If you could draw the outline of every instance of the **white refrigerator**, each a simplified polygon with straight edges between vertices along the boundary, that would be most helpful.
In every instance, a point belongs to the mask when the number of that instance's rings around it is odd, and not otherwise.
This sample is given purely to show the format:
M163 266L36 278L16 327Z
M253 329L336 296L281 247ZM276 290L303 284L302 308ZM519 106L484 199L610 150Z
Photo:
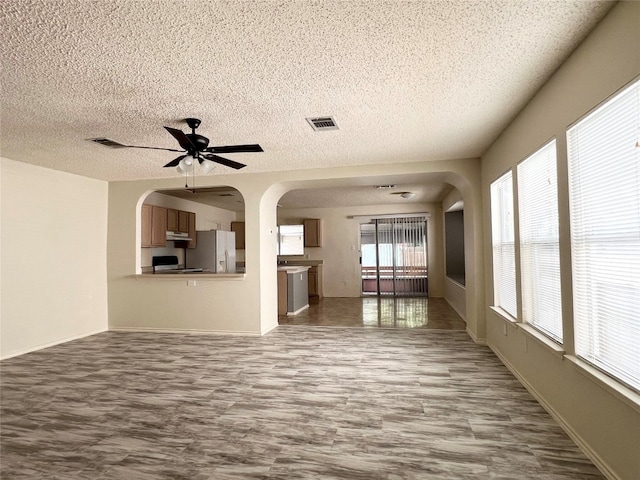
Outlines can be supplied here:
M236 273L236 261L235 232L218 230L212 230L208 231L196 231L196 248L186 250L186 268L201 268L208 270L212 273Z

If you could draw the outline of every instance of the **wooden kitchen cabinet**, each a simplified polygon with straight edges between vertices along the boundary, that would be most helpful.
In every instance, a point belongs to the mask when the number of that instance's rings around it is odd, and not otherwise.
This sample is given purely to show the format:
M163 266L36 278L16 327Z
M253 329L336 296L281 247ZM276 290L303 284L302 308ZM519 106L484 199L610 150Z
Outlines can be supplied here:
M189 231L190 226L189 221L190 214L191 212L182 211L178 211L178 230L176 231L183 233L188 233Z
M322 247L321 219L303 219L304 231L304 247Z
M154 247L162 247L166 246L167 216L167 208L143 204L141 214L141 246L145 248Z
M236 236L236 249L245 249L245 222L235 221L231 223L231 231L235 232Z
M141 246L147 248L152 246L152 206L143 203L141 213Z
M163 207L151 206L152 210L151 221L151 247L162 247L166 246L167 218L167 209Z
M287 311L288 299L288 292L287 271L277 271L277 280L278 302L278 315L286 315Z
M167 209L167 231L174 232L185 233L189 233L189 216L191 212L183 211L175 209Z
M320 298L324 297L323 296L322 281L322 266L312 266L308 271L308 292L309 296L316 295Z
M167 209L167 213L166 215L167 219L166 222L167 230L173 232L177 232L178 230L178 210L174 209Z

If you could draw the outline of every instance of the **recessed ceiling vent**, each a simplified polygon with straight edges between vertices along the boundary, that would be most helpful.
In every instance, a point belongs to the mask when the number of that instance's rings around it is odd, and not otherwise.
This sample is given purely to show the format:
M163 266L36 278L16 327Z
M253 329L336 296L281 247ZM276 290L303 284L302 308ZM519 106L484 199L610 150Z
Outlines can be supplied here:
M89 139L89 140L111 148L127 148L127 146L114 141L110 140L109 139L100 137L101 138L97 138Z
M338 130L339 128L333 117L315 117L313 118L305 118L308 122L315 131Z

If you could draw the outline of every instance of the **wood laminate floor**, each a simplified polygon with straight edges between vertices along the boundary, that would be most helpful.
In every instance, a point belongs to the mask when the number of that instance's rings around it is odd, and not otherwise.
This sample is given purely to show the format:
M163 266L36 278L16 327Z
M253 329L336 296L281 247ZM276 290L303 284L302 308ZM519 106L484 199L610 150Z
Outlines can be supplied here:
M439 480L488 479L594 480L604 478L562 430L487 348L474 344L464 331L422 328L406 329L325 327L299 325L281 326L265 336L240 336L107 332L3 361L0 365L0 479L45 479L191 479L354 479L377 480L427 479Z
M416 328L458 330L466 330L466 324L450 305L443 298L411 297L400 297L326 298L321 299L319 304L312 305L307 309L296 315L279 315L279 325L301 325L388 328Z

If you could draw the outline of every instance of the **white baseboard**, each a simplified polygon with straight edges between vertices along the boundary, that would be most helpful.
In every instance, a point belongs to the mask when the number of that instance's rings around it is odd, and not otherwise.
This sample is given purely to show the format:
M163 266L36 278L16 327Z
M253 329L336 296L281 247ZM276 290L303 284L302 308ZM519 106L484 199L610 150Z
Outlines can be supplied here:
M452 303L445 297L443 297L444 299L451 308L466 322L466 318L464 314Z
M7 355L0 356L0 360L4 360L40 350L86 337L105 332L109 329L104 328L68 337L51 342L43 344L38 345L27 349L20 350L16 352L13 352Z
M119 332L157 333L189 334L192 335L231 335L254 336L261 336L261 332L251 331L240 331L218 330L187 329L156 328L150 327L110 327L108 331Z
M516 378L552 417L583 452L594 464L608 480L621 480L608 466L601 458L564 419L524 377L520 375L514 366L501 354L499 350L489 343L488 345L490 349Z
M480 338L473 332L467 327L466 332L476 344L481 345L487 345L487 343L486 339L482 338Z
M265 335L275 329L279 326L278 322L274 322L276 323L267 326L261 329L261 335Z
M286 314L287 316L291 316L296 315L309 308L310 308L310 305L308 304L304 305L304 306L293 312L287 312Z

